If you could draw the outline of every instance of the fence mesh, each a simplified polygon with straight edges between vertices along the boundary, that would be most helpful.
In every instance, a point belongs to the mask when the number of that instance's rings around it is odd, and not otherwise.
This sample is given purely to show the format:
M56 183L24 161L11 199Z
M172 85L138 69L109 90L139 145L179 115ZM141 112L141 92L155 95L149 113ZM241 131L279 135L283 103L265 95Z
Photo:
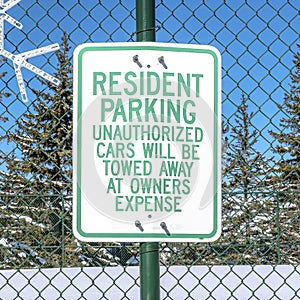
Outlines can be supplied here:
M300 62L299 35L300 21L298 0L276 1L247 1L239 0L225 1L156 0L156 38L158 42L197 44L208 44L218 48L222 56L223 168L223 231L220 239L213 243L160 243L160 263L165 267L160 277L165 284L162 290L162 299L300 299L300 289L294 278L299 278L300 246L300 127L299 72ZM0 0L0 75L1 79L0 114L0 269L9 269L0 273L2 299L75 299L70 296L72 289L78 299L136 299L132 293L138 286L138 275L130 268L139 264L139 245L132 243L83 243L74 238L71 227L72 145L72 52L77 45L87 42L124 42L135 41L135 0L80 1L55 0L41 1L36 0L6 1ZM104 267L97 275L94 268L84 269L71 273L63 267ZM246 281L253 273L260 281L255 287ZM234 274L236 285L230 285L227 279L229 273ZM275 276L280 282L276 288L268 283ZM260 272L259 265L269 265L267 273ZM224 267L222 275L214 268L217 264ZM64 287L56 288L60 278L64 278ZM10 271L37 267L24 273ZM89 280L83 288L79 283L83 277ZM278 265L287 265L288 272L278 269ZM238 292L242 287L247 289L240 298ZM244 264L245 274L236 268ZM261 295L261 285L268 286ZM211 288L207 287L207 281L214 282ZM60 79L58 86L53 78ZM35 283L38 275L40 284Z

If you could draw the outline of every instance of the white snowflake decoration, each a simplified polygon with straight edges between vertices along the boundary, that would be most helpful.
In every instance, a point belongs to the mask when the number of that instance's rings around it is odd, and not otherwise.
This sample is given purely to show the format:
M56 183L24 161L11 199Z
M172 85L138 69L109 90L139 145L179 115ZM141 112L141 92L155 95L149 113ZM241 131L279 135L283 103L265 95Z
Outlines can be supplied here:
M27 59L33 57L55 51L59 49L59 45L57 43L29 51L18 54L13 54L9 52L4 49L4 21L8 22L19 29L23 28L22 24L6 13L6 11L20 2L22 0L10 0L3 4L3 0L0 0L0 55L4 56L5 58L10 59L13 63L16 76L18 84L22 99L26 103L28 99L24 82L21 70L22 67L26 68L36 74L49 81L57 86L60 84L60 81L46 72L33 65L27 61Z

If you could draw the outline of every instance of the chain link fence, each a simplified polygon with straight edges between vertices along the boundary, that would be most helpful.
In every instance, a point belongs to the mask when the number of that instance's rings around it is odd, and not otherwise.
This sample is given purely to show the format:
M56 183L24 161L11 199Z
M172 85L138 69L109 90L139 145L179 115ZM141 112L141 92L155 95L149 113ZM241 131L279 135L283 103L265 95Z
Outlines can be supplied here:
M158 42L197 44L207 44L217 47L222 54L223 164L223 233L218 241L210 244L194 243L160 243L162 299L299 299L300 225L300 131L299 72L300 62L299 35L300 21L298 0L276 1L220 1L156 0L156 38ZM77 45L88 42L135 42L135 0L48 1L26 0L5 2L0 0L0 75L1 79L0 112L0 263L0 299L86 299L138 299L139 276L135 267L139 265L139 245L132 243L84 243L73 238L71 225L72 171L72 52Z

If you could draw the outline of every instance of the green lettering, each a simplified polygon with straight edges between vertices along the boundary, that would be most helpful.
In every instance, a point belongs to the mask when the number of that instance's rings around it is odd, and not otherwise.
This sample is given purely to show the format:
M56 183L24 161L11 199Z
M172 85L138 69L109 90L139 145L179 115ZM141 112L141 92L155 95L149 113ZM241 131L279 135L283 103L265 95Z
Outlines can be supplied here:
M114 80L114 77L122 75L121 74L121 72L110 72L109 76L110 84L110 95L121 95L121 91L114 91L113 88L115 84L116 86L119 82L116 80Z
M161 165L160 172L159 171L159 176L168 176L168 174L165 161L163 161Z
M193 124L195 122L196 116L195 112L187 112L187 106L190 105L194 107L195 107L195 103L191 100L186 100L183 105L183 117L184 121L188 124ZM187 117L189 116L190 118Z
M126 211L128 211L130 209L132 211L134 211L134 209L132 205L132 201L134 197L135 196L127 197L129 196L125 196L125 198L127 201L127 206L125 210Z
M112 191L114 193L118 192L116 190L116 188L114 183L114 179L112 178L110 178L109 181L107 188L107 189L106 193L110 193Z
M135 203L135 210L138 211L139 210L139 206L143 204L144 202L143 197L141 196L136 196Z
M97 95L98 94L97 92L98 88L97 87L99 86L101 90L102 94L102 95L106 95L105 88L104 89L104 84L106 81L106 77L105 73L101 72L93 72L93 95ZM98 78L101 77L101 80Z
M168 212L172 211L172 198L171 196L167 196L166 198L165 196L165 203L164 210Z
M130 71L132 72L127 72L125 75L125 81L131 85L132 89L131 92L128 88L124 88L124 92L128 95L134 95L137 91L137 86L135 82L136 81L131 80L130 77L132 77L136 78L137 75L134 72Z
M101 101L101 122L107 121L106 120L106 112L111 112L114 108L114 101L112 99L108 98L102 98Z
M147 94L150 95L154 95L158 94L159 90L160 90L160 84L159 75L155 72L147 72ZM155 86L154 90L150 89L152 88L152 84Z
M184 81L183 76L181 73L178 73L178 96L181 96L182 87L183 87L185 92L186 96L190 97L190 74L185 75L187 76L186 78L186 82Z
M178 196L175 196L174 199L174 212L181 212L181 209L177 207L180 205L179 200L182 198Z
M192 78L193 76L196 80L195 84L196 90L196 97L199 97L200 93L200 78L203 78L203 74L192 74Z
M151 207L152 204L151 201L152 196L145 196L145 211L153 211L153 209Z
M156 97L155 99L154 97L150 103L149 105L149 98L145 98L145 121L149 121L149 116L151 112L153 119L154 122L156 122L158 121L155 111L154 106L157 101Z
M168 122L171 122L172 118L171 117L172 115L179 124L180 122L180 100L176 100L176 108L175 106L171 100L168 100L167 105L167 112Z
M144 72L140 72L140 95L144 95Z
M122 203L122 201L118 199L120 199L124 197L122 196L116 196L116 211L123 211L125 210L119 207Z
M103 142L99 142L97 146L97 156L100 158L104 158L105 156L105 154L101 154L100 147L101 149L101 146L105 147L105 144Z
M173 77L174 75L174 73L163 73L163 95L166 96L174 96L175 94L174 92L168 91L168 87L172 85L172 81L168 81L168 77Z
M118 98L117 101L116 106L112 120L114 122L116 122L117 117L120 116L124 122L127 122L126 114L124 108L123 103L121 98Z
M134 160L133 168L133 172L135 176L141 176L142 174L140 170L140 166L141 160L136 160L135 162Z
M140 123L142 120L140 113L140 111L142 107L142 101L140 99L136 99L130 98L129 101L129 121L133 121L133 113L135 112L136 117Z

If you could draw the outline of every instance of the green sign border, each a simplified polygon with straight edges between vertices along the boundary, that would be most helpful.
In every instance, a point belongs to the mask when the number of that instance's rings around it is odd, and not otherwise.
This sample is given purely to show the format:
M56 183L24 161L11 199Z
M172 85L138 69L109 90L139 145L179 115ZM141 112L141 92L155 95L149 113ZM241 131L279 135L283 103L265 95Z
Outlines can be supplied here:
M89 238L91 242L93 238L98 240L101 238L124 238L128 239L149 238L160 240L173 239L206 239L213 238L217 233L219 228L218 227L218 219L219 211L222 207L218 207L218 165L219 161L218 154L218 114L220 113L218 107L218 102L219 88L221 87L221 83L219 79L219 60L217 55L212 49L180 47L141 45L131 45L126 46L116 45L112 46L108 45L103 46L88 44L78 52L78 72L77 76L78 80L77 101L78 108L77 113L77 169L76 193L77 197L76 201L77 207L77 217L76 228L78 233L84 238ZM213 170L214 210L213 231L208 234L173 234L169 236L164 233L87 233L82 230L81 225L81 159L82 127L81 121L82 111L82 57L84 53L91 51L123 51L126 50L153 50L179 52L187 52L209 54L213 57L214 61L214 112L215 116L214 121L214 146L213 161L214 165Z

